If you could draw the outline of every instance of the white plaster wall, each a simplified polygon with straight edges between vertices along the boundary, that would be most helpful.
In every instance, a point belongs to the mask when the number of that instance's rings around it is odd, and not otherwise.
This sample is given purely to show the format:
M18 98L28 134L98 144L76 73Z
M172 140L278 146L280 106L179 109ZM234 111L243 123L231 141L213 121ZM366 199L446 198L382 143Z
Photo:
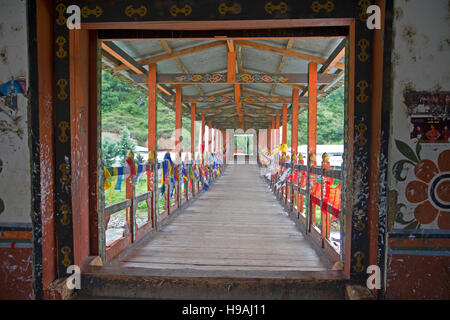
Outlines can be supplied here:
M389 152L389 172L388 181L391 194L398 194L397 202L407 205L402 211L406 220L414 219L414 210L417 204L409 203L405 197L405 187L411 180L419 180L415 176L413 166L405 166L403 173L408 178L404 181L397 181L393 175L392 170L395 163L405 157L398 150L394 140L400 140L406 143L415 151L416 141L409 138L412 127L407 109L404 103L404 94L405 90L424 91L450 91L450 2L446 0L425 1L421 0L395 0L394 5L394 19L393 23L394 39L394 45L392 55L392 65L393 69L392 78L393 110L391 116L391 126ZM429 159L435 163L440 152L444 149L448 149L449 145L443 145L439 148L429 148L430 145L422 144L421 159ZM437 229L436 220L432 223L420 225L424 229ZM406 226L395 222L395 229L402 229Z
M3 201L5 209L0 215L0 223L26 223L31 222L31 190L29 132L28 127L28 99L23 95L18 95L18 107L16 113L9 115L4 112L0 112L0 158L3 164L0 174L0 197ZM0 84L22 77L28 79L27 33L26 0L0 0ZM5 108L5 102L4 97L0 97L0 107Z

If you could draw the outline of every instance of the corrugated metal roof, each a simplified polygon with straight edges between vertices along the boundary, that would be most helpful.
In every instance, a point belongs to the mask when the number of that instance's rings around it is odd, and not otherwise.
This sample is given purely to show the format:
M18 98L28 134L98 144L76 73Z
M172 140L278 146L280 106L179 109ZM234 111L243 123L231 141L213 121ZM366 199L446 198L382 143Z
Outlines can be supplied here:
M227 72L227 55L228 49L225 44L211 49L181 56L175 59L168 59L157 62L157 73L198 73ZM243 72L278 73L280 68L280 62L285 61L280 73L308 73L308 61L288 56L284 56L280 54L244 46L243 45L237 53L238 64L241 64ZM114 43L136 61L167 54L167 49L174 52L217 41L218 40L166 40L164 44L157 40L132 40L128 41L114 41ZM295 52L312 55L327 59L342 40L342 38L303 38L293 40L290 50ZM234 84L198 84L196 85L184 85L182 88L184 96L210 95L234 89ZM249 90L269 96L272 91L273 95L292 96L292 87L285 85L259 84L246 84L241 86L241 96L250 95L244 92ZM250 41L284 49L288 44L289 39L276 39L264 40L256 39ZM251 119L258 119L261 115L250 113L259 108L243 106ZM197 109L200 113L202 108L211 107L211 105L204 103L197 103ZM129 70L121 70L120 75L129 78L133 71ZM281 109L282 104L270 103L269 107ZM337 88L343 84L343 77L332 86ZM104 63L111 67L116 67L108 59L104 58ZM329 73L334 74L338 69L333 67ZM344 57L339 61L344 62ZM328 94L333 89L328 89ZM233 92L226 95L233 95Z

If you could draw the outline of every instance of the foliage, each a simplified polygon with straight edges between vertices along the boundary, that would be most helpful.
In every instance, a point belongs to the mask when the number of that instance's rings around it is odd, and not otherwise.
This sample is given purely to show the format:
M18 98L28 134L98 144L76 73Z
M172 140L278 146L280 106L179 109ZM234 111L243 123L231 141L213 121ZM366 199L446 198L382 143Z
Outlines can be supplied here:
M107 167L111 167L114 162L114 158L119 154L118 145L116 141L109 137L104 137L102 140L102 146L104 165Z
M122 133L118 142L114 141L111 137L104 137L102 141L102 148L104 164L107 168L113 165L116 157L120 157L120 161L123 162L127 155L130 150L134 152L135 150L136 144L130 136L130 132L126 126L121 129Z
M136 141L138 145L145 145L148 135L148 97L146 93L138 90L131 85L117 78L103 70L102 77L102 130L106 132L121 133L123 126L127 126L130 131L130 137ZM160 101L157 102L157 138L174 138L175 116L175 112ZM190 117L182 116L182 143L183 149L190 149ZM198 123L196 125L196 145L198 145L198 134L200 127Z
M344 87L342 86L317 103L317 144L343 144L344 140ZM307 144L308 120L308 114L307 110L305 110L299 114L299 136L299 145ZM291 145L291 137L290 133L292 130L292 122L288 123L288 134L287 141L288 145Z
M120 158L122 163L124 161L129 151L135 152L136 143L131 139L130 132L126 126L124 126L122 133L120 137L120 141L118 143L118 155Z

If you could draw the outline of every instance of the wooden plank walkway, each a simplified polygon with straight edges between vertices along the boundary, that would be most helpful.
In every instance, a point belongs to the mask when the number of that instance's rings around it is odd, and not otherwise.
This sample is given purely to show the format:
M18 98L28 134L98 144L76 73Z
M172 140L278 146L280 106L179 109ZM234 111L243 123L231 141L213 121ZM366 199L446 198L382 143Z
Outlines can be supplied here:
M176 269L238 271L322 271L331 269L318 255L285 212L259 174L259 168L255 165L229 165L223 175L217 180L209 191L202 194L185 210L116 264L122 267L134 267L156 269Z

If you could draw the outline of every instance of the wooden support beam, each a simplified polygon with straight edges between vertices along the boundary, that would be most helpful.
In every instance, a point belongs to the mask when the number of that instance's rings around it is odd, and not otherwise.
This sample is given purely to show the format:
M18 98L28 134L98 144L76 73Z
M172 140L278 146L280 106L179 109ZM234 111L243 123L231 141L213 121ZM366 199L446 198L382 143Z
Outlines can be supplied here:
M336 66L340 59L344 56L345 52L346 39L343 39L331 54L327 60L321 67L318 73L321 74L327 74L332 68ZM301 96L307 96L308 94L308 87L307 87L302 91ZM344 71L340 69L335 75L337 76ZM316 93L319 94L319 92Z
M287 104L283 104L282 113L282 144L287 144ZM287 153L283 152L284 155Z
M178 57L174 57L173 60L180 70L180 71L185 73L189 73L189 72L183 63L182 63ZM166 40L159 40L160 45L164 48L165 51L169 54L173 53L173 51L168 44ZM205 95L205 92L201 89L199 85L194 85L194 86L200 94L201 95Z
M299 93L298 89L293 89L293 93L292 114L292 137L291 141L292 141L291 151L291 155L296 155L298 152L298 105Z
M284 54L281 58L281 60L278 68L276 72L277 73L282 73L286 60L286 56ZM286 49L291 49L294 43L294 39L289 39L286 46ZM275 83L270 90L270 95L273 95L275 91L277 85Z
M227 73L227 82L232 83L234 83L236 79L236 53L234 52L230 52L229 50L228 54Z
M308 97L309 101L308 106L308 159L310 155L316 155L317 131L317 63L311 62L308 67L309 73Z
M191 151L192 159L194 159L195 153L195 126L196 114L195 116L196 108L196 103L192 103L191 106Z
M322 57L303 53L288 49L280 48L265 44L257 42L246 40L235 40L235 44L239 46L244 46L273 53L279 54L290 57L317 63L323 64L328 60ZM336 68L344 69L346 64L338 62L336 64Z
M114 73L114 76L119 78L124 81L128 83L136 83L132 85L140 90L145 90L145 88L139 87L139 84L149 84L148 79L148 71L140 65L130 56L113 43L111 42L102 42L102 52L106 52L111 58L114 54L113 60L114 58L116 62L109 60L114 66L118 61L122 61L125 63L130 64L131 68L139 75L138 81L132 76L130 76L132 80L127 79L127 78L113 70L109 70L109 67L105 69ZM165 85L156 84L157 89L163 92L169 96L174 95L173 91ZM182 105L189 110L189 107L185 104Z
M176 91L175 115L175 147L177 162L181 162L181 134L182 120L181 109L182 93L182 89L178 88Z
M136 62L141 65L145 65L155 63L166 60L175 58L176 57L180 57L186 55L192 54L226 45L226 42L222 41L214 41L216 42L211 42L197 46L188 48L170 53L160 55L143 59ZM129 69L129 65L124 64L115 68L114 71L116 72Z
M319 73L323 73L324 74L329 73L330 70L338 64L340 59L345 55L345 51L346 39L343 39L333 51L327 60L321 67L319 71Z
M234 40L227 40L228 52L235 52L234 45Z
M102 42L102 49L106 51L112 56L116 59L123 63L123 65L132 70L138 74L146 74L147 72L143 66L139 64L130 56L124 51L112 42L107 41L109 42Z

